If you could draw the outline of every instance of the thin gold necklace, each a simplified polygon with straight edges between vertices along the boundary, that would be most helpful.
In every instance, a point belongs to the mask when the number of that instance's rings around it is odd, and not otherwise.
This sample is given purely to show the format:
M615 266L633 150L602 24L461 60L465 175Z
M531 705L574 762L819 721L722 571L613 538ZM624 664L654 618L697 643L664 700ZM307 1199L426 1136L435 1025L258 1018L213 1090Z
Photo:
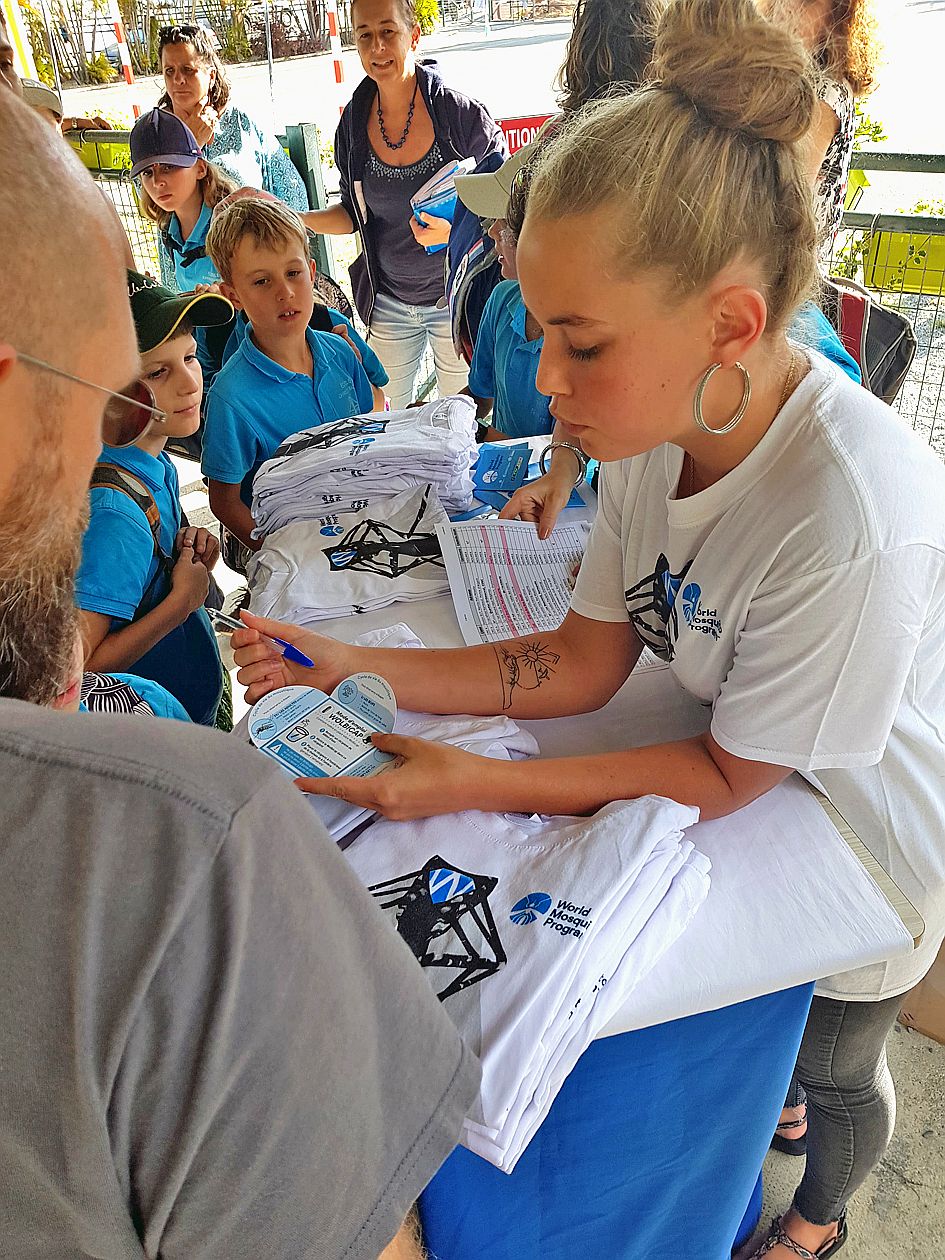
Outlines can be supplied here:
M776 417L783 408L791 390L796 360L796 352L792 347L791 355L780 398L775 414ZM688 458L687 493L687 497L691 497L695 493L694 480L694 460L688 452L684 458Z

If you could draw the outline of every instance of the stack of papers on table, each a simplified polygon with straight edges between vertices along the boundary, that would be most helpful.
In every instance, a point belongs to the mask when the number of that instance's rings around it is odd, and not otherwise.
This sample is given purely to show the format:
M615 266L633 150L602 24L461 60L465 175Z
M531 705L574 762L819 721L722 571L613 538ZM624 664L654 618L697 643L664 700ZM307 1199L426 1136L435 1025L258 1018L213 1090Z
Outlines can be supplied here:
M355 871L396 925L465 1040L482 1062L481 1097L465 1123L463 1144L504 1171L511 1172L580 1055L670 945L682 934L708 893L710 863L681 833L698 819L696 809L659 798L609 804L592 818L547 818L473 812L409 823L377 822L364 829L345 852Z
M358 416L306 429L288 438L255 475L252 511L256 525L254 537L264 537L278 529L301 520L314 520L332 511L342 513L363 508L367 503L430 484L447 513L467 510L473 499L472 470L476 462L475 403L467 396L447 397L417 408Z
M411 205L418 222L424 222L419 216L423 213L453 222L457 197L455 186L455 176L469 173L475 166L475 159L468 158L459 161L453 160L441 167L411 198ZM424 247L426 253L431 254L446 249L445 243Z
M346 513L329 512L316 520L298 521L266 535L262 548L252 556L247 566L251 612L297 624L370 611L397 602L424 599L445 593L449 586L436 529L449 521L431 486L427 485Z

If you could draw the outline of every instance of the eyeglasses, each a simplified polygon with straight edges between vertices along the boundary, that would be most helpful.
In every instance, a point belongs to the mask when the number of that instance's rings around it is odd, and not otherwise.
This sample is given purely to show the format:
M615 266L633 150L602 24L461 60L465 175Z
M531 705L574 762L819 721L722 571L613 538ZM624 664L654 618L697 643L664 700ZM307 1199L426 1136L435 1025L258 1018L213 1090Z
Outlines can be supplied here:
M103 414L102 431L103 440L107 445L120 448L132 445L145 431L151 423L165 424L167 417L166 413L157 407L155 398L147 383L136 381L129 385L124 393L119 393L69 373L53 365L29 355L17 351L18 360L109 395L110 399Z

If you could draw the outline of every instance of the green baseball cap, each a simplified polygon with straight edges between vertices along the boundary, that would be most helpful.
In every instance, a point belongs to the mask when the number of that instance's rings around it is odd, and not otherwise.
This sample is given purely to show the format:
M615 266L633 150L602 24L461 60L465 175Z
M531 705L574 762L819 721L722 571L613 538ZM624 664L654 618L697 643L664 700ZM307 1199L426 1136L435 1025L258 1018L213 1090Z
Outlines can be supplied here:
M146 353L161 345L171 337L185 318L189 324L198 327L218 326L230 322L235 314L235 309L228 299L217 293L173 292L150 277L128 270L127 275L128 291L140 352Z

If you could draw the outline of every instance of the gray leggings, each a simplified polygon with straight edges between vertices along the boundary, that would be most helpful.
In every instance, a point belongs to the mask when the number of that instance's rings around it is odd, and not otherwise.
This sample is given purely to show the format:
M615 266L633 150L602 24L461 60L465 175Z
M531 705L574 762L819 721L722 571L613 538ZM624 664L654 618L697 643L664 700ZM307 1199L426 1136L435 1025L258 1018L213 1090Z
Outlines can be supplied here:
M880 1160L892 1136L895 1123L895 1092L886 1057L885 1041L894 1024L901 1004L901 996L875 1002L845 1002L814 996L786 1105L790 1107L808 1101L808 1125L806 1170L793 1202L801 1216L812 1224L826 1225L838 1219L848 1200Z

